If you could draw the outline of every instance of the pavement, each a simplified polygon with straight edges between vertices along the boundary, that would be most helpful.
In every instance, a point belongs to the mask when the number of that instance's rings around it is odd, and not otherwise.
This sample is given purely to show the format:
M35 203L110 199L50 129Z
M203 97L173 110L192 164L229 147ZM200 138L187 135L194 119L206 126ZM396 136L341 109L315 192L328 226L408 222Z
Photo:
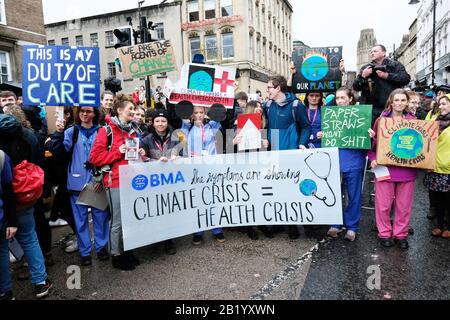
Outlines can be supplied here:
M225 229L227 241L222 244L215 241L210 233L206 232L204 244L197 246L191 245L192 236L175 239L178 254L171 256L165 255L161 243L134 250L141 263L134 271L128 272L113 269L110 261L98 261L94 252L92 267L79 267L79 254L66 254L63 250L62 239L71 233L69 227L53 228L55 266L49 268L49 277L54 281L54 287L48 299L55 300L257 300L375 300L408 299L450 299L450 282L448 268L450 264L450 251L449 240L431 237L431 230L435 223L426 219L428 207L428 195L419 178L417 182L412 224L415 234L409 237L410 249L384 248L377 243L377 234L373 230L375 223L375 214L373 210L364 210L361 225L361 232L353 244L342 239L324 239L328 227L300 227L301 235L298 240L289 240L286 232L279 233L272 240L259 233L259 240L252 241L240 229ZM18 300L34 299L31 282L14 280L14 293ZM371 281L374 274L380 274L379 283ZM364 203L369 203L369 193L366 189ZM78 279L81 286L76 288L74 279ZM12 268L17 269L19 264L15 264ZM79 270L80 277L74 278Z

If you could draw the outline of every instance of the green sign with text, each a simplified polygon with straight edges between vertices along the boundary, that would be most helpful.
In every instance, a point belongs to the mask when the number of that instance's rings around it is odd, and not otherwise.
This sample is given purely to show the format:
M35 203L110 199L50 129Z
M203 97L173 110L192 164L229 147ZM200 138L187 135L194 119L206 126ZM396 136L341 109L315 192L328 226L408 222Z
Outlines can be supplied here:
M368 132L371 127L372 113L372 105L356 105L354 106L342 106L322 107L322 133L323 131L322 147L336 147L346 149L371 149L371 140Z

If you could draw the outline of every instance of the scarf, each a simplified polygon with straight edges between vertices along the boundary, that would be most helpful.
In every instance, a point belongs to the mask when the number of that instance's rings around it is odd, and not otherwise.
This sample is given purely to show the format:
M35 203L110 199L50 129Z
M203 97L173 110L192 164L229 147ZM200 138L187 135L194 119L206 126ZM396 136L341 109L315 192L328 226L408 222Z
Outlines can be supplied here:
M445 115L440 115L437 119L439 122L440 133L441 133L450 126L450 113L449 113Z
M133 122L127 123L121 122L119 118L118 117L114 117L110 120L122 130L131 133L129 134L133 133L133 129L135 131L133 127Z
M168 131L170 130L166 130L166 132L163 137L155 131L157 130L153 128L152 131L153 138L162 146L167 140L170 132Z

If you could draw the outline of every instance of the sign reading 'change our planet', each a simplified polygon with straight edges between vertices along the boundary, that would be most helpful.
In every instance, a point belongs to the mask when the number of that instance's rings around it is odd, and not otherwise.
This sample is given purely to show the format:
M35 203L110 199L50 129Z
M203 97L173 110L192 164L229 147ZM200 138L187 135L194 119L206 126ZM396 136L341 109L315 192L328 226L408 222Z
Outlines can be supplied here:
M59 46L24 46L23 51L23 78L22 82L24 103L26 105L63 106L85 106L100 107L100 81L99 48L94 48Z
M120 197L122 212L122 225L125 251L165 240L220 227L236 227L258 225L327 225L342 224L342 209L338 148L315 149L302 151L297 150L230 154L192 158L183 158L170 163L154 162L120 167Z
M407 120L399 118L383 118L380 119L378 127L377 156L377 160L378 164L427 169L433 170L435 167L437 143L439 131L438 123L433 121Z
M320 48L313 48L301 49L294 52L292 57L296 70L293 80L293 88L296 93L304 93L312 91L334 92L341 87L341 73L339 69L339 65L342 58L342 47L322 47Z

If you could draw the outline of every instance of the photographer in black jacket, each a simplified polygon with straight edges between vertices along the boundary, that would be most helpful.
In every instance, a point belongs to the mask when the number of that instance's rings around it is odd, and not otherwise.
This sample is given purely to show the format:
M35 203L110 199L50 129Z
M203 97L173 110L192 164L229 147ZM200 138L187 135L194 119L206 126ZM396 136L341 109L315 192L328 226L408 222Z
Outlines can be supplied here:
M407 85L410 81L410 76L406 71L404 66L399 62L386 58L386 48L382 45L376 45L370 52L372 60L370 64L363 66L360 73L354 83L352 88L356 91L361 91L360 104L373 104L372 124L380 116L385 107L388 98L391 92L398 88L401 88Z

